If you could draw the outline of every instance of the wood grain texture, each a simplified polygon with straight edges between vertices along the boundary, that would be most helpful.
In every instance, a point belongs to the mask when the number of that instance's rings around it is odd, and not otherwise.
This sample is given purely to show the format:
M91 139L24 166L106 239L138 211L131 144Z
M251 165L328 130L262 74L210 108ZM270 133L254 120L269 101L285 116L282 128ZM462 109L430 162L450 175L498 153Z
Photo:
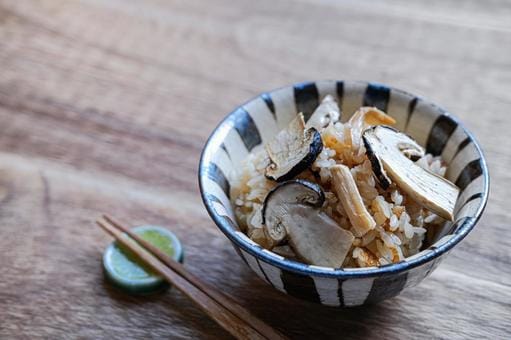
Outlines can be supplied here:
M0 251L0 338L224 338L228 335L176 290L149 298L128 297L110 288L101 275L101 254L110 240L92 222L105 210L135 224L148 223L169 226L185 244L185 267L214 286L222 288L253 313L292 338L508 338L511 313L511 252L509 194L511 179L510 124L511 96L511 6L506 1L336 1L332 0L270 1L81 0L0 1ZM302 302L278 293L258 279L243 263L207 215L200 200L196 176L199 153L208 135L226 113L257 93L297 81L323 79L360 79L384 82L431 98L462 119L478 138L489 161L492 186L489 204L477 227L423 284L379 305L345 310L335 310Z

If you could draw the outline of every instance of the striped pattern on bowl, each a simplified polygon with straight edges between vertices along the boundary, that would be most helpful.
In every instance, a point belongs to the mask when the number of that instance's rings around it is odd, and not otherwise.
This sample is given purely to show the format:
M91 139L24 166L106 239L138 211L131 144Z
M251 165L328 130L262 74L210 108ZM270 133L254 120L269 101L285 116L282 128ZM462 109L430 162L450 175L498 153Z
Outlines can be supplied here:
M377 302L397 295L404 289L416 285L431 273L448 252L471 231L481 215L487 200L489 188L489 178L485 159L475 138L463 127L461 123L442 108L423 98L385 85L363 82L319 81L303 83L281 88L261 95L240 106L223 120L210 137L203 151L199 168L199 179L202 198L209 213L222 232L230 239L235 249L247 265L261 278L280 291L296 297L330 306L353 306ZM374 106L386 112L396 119L396 128L409 134L430 153L441 156L448 165L446 177L460 188L460 194L456 206L454 223L447 222L437 236L436 242L419 253L398 263L378 267L335 269L309 265L286 259L260 247L238 229L229 198L232 169L236 169L255 146L269 141L274 135L288 124L298 112L303 112L306 121L326 94L334 95L342 110L342 121L346 121L360 106Z

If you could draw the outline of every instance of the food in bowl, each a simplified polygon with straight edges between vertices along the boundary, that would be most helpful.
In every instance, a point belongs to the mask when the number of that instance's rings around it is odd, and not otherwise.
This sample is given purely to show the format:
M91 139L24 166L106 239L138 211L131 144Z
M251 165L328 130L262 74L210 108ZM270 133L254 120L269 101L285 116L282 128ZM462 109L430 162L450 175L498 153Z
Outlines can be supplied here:
M446 166L439 156L434 157L407 135L391 127L395 123L395 119L375 107L360 107L347 122L340 122L340 108L332 96L327 95L309 118L300 113L269 142L252 150L237 173L231 187L231 197L236 217L241 229L257 244L282 256L314 265L339 268L380 266L398 262L419 252L423 246L447 220L452 220L459 189L445 178Z

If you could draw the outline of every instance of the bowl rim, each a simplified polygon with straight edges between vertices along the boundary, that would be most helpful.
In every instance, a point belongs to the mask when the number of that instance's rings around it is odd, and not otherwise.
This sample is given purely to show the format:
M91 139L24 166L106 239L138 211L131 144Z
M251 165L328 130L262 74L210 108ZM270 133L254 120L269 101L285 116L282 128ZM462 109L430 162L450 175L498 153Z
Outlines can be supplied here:
M302 275L334 278L339 279L346 278L369 278L405 272L440 257L448 252L464 239L473 229L479 220L487 204L489 194L490 180L487 164L483 151L473 133L466 128L459 119L451 114L441 106L426 98L379 82L365 81L322 79L324 80L306 81L290 84L258 94L236 107L219 122L208 138L201 153L198 173L199 187L202 200L210 217L227 238L236 246L253 256L273 266ZM207 178L205 162L206 153L211 147L214 140L219 134L220 128L226 124L236 111L264 94L269 94L282 89L307 84L320 82L347 82L354 84L384 86L392 90L415 97L442 110L463 130L474 145L481 158L482 174L484 182L482 199L474 216L465 219L454 236L444 243L432 249L421 250L413 259L376 267L358 268L330 268L311 265L288 259L272 253L246 238L240 237L238 231L234 230L227 220L216 212L210 199L204 189L203 179Z

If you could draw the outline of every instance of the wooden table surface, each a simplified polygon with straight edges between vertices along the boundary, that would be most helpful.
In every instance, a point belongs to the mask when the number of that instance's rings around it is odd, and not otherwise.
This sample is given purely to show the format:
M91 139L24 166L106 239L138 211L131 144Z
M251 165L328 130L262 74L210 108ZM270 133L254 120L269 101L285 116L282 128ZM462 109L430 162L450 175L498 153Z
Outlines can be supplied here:
M229 336L176 290L149 298L132 298L114 291L103 279L100 255L111 239L92 223L104 211L137 224L148 223L166 225L179 236L185 246L187 268L228 293L251 311L292 338L509 338L511 334L511 231L510 227L511 151L511 5L504 1L346 1L324 0L277 1L70 0L11 1L0 2L0 338L225 338ZM393 299L374 306L342 310L330 309L289 298L266 285L248 269L207 215L198 193L197 166L202 145L221 118L238 104L260 92L294 82L324 78L372 80L387 83L431 98L462 119L480 140L490 166L492 186L489 204L477 227L424 283Z

